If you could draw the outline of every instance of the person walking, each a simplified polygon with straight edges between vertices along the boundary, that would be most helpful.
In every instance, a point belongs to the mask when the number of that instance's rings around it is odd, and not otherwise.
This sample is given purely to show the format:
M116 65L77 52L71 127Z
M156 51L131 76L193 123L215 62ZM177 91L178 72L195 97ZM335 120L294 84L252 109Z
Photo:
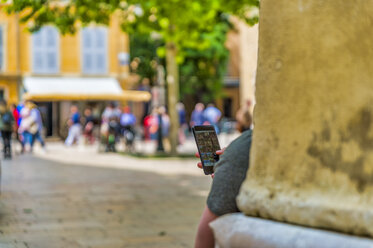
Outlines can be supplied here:
M103 143L106 145L105 151L108 152L116 152L116 145L117 141L119 138L120 131L120 127L119 123L121 115L121 111L120 110L115 102L110 102L108 106L105 109L102 115L101 120L102 118L101 127L101 134Z
M114 102L110 102L108 106L107 106L102 114L102 122L108 122L113 119L119 119L121 115L121 110L118 108L116 103Z
M94 117L91 108L86 108L84 111L84 120L85 118L84 125L84 131L85 143L88 144L93 144L95 140L93 132L94 130Z
M44 151L45 149L45 142L42 136L43 130L43 124L42 117L40 111L36 105L33 102L29 101L27 103L26 101L26 106L29 110L30 108L30 114L34 120L35 120L38 128L36 132L36 133L33 134L32 143L32 147L33 147L35 140L39 141Z
M125 106L123 109L123 113L121 115L120 120L120 124L123 129L132 129L134 128L136 123L136 119L135 115L131 112L131 110L129 106Z
M192 113L191 117L191 121L190 123L191 127L199 125L203 125L204 121L204 117L203 112L205 107L203 103L197 103L195 106L195 108Z
M186 119L186 113L184 104L181 102L179 102L176 106L178 112L179 122L179 130L178 135L179 133L179 143L180 145L184 144L185 140L186 140L186 136L185 134L188 127Z
M24 138L22 132L19 130L21 125L22 120L22 116L21 114L22 110L24 107L24 102L22 101L17 105L15 110L14 113L14 117L16 121L17 129L17 138L21 145L21 152L19 153L23 154L25 151L24 142Z
M131 112L130 106L126 106L123 108L123 112L120 119L121 131L122 134L125 139L126 150L132 151L134 149L135 131L136 119L135 115Z
M156 107L154 108L153 108L150 114L146 116L143 123L144 127L144 134L145 140L156 140L157 138L157 131L158 125L157 127L158 117L158 111Z
M78 143L81 133L80 112L79 114L78 108L76 105L72 105L70 110L71 114L69 121L68 119L68 124L69 128L68 135L65 141L65 145L68 146L70 146L74 144L74 143Z
M20 144L22 148L21 153L23 152L23 143L21 139L21 135L18 132L20 121L20 112L19 112L16 104L12 104L10 108L11 113L12 112L14 120L14 128L13 130L16 134L16 138L19 143Z
M25 152L32 152L33 144L34 143L33 139L39 128L36 120L35 115L31 115L31 109L25 104L20 113L21 119L20 125L18 131L19 135L20 133L22 137L23 148Z
M218 123L220 119L221 115L221 113L219 109L217 109L213 103L210 103L206 109L204 110L203 115L204 119L211 125L214 126L216 132L219 133Z
M11 140L14 122L14 118L13 115L7 107L7 105L6 101L2 100L0 102L0 128L3 144L3 149L4 159L11 159L12 155L11 148Z
M158 119L158 129L162 130L161 131L161 135L159 135L163 142L164 148L166 151L170 151L171 147L169 137L170 126L171 126L169 115L167 113L166 107L162 106L158 109L159 118Z

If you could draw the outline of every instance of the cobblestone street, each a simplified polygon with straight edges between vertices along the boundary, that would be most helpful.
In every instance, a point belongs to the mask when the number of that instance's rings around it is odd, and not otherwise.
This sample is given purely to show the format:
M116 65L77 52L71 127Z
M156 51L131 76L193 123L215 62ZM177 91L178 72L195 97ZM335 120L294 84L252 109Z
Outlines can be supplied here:
M143 247L192 247L198 221L204 206L211 179L196 168L196 159L142 159L115 154L99 154L94 148L83 149L76 147L68 149L59 144L51 144L46 154L36 151L34 155L17 156L11 161L2 161L2 186L0 212L0 247L27 247L31 248L78 247L106 248Z

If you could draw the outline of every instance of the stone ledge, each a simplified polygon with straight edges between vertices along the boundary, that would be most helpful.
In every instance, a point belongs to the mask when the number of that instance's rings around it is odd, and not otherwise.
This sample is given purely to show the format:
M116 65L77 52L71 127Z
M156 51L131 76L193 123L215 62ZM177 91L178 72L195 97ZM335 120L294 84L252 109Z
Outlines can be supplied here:
M365 238L354 236L323 230L293 225L246 216L242 214L231 214L219 218L210 224L215 236L216 248L303 248L353 248L357 247L362 248L373 248L373 240Z

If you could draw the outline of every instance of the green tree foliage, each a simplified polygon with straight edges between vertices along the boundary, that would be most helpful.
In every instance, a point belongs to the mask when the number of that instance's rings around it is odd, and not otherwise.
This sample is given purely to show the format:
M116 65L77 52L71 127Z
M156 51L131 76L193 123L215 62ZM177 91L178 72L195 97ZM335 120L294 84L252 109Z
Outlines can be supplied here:
M108 25L111 15L115 13L120 16L122 28L131 34L135 34L134 38L142 36L142 41L154 33L161 37L164 42L157 50L157 54L162 58L166 56L166 49L164 45L171 42L177 49L177 63L184 65L181 69L182 80L181 93L192 93L193 89L208 93L218 93L221 77L224 73L227 54L224 47L225 34L228 30L227 19L227 14L235 14L251 24L258 22L258 16L250 14L252 9L259 6L259 0L142 0L81 0L61 1L39 0L13 0L7 8L7 12L22 12L21 21L28 22L30 31L36 31L44 24L55 24L62 33L74 33L80 24L85 25L92 23ZM136 70L141 74L148 73L148 75L154 73L147 60L151 57L152 46L149 42L143 50L139 44L131 45L135 52L141 53L141 66ZM146 48L150 48L148 54Z
M171 122L170 138L171 142L171 153L176 153L178 130L178 120L176 106L179 96L179 74L177 64L182 64L189 49L200 51L206 51L212 47L214 42L210 35L221 22L222 15L233 14L245 20L250 24L258 22L258 17L250 15L252 7L259 7L259 0L124 0L78 0L62 1L40 0L12 0L6 9L10 12L21 12L21 21L28 22L30 31L38 30L44 24L54 24L64 33L72 33L76 31L79 24L86 25L91 23L108 24L113 13L120 15L122 28L129 33L137 32L147 34L155 33L161 36L166 45L158 49L158 55L166 57L168 92L168 106ZM208 66L199 60L199 66Z
M117 13L121 18L121 24L123 29L128 32L147 33L157 32L163 38L165 42L172 42L178 47L178 61L182 63L184 52L184 48L194 48L200 50L208 49L211 45L211 41L203 35L212 32L215 26L220 23L222 14L231 14L236 15L247 21L248 23L253 24L258 21L258 17L250 15L252 7L259 7L259 0L182 0L87 0L56 1L44 0L13 0L7 8L7 12L22 12L21 22L29 22L29 29L32 31L38 30L42 25L49 24L53 24L57 26L62 33L73 33L78 29L78 24L87 25L91 23L108 24L113 13ZM164 55L164 49L159 49L159 53Z
M183 62L179 65L180 69L180 97L182 101L186 95L192 96L196 102L201 101L206 103L211 102L222 96L222 83L226 70L227 62L229 53L225 46L226 35L231 26L228 21L223 21L215 26L212 32L208 34L204 34L206 38L211 41L211 45L206 49L200 50L189 48L185 50ZM158 57L156 52L157 48L161 47L165 44L160 40L154 40L148 35L133 33L130 37L130 53L134 66L131 70L141 76L139 78L149 78L154 86L156 75L156 69L155 65L159 63L164 66L164 59Z
M149 35L135 33L130 35L130 56L132 61L131 64L131 72L138 74L140 77L140 82L143 78L147 78L150 80L150 84L154 85L156 80L157 74L157 66L159 63L159 59L156 52L157 48L161 45L160 41L152 39Z
M185 49L185 58L180 67L180 80L181 98L187 95L193 96L194 100L197 102L201 101L207 103L212 102L222 96L223 79L226 72L227 64L229 53L225 46L225 42L228 31L231 27L227 20L221 22L214 26L213 30L209 33L203 34L205 39L209 40L210 46L204 50L192 49L191 48Z

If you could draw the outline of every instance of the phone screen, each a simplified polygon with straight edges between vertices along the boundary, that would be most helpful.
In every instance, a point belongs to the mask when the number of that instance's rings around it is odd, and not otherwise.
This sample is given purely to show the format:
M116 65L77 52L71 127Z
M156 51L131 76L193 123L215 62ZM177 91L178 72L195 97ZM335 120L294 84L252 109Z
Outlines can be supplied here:
M206 126L199 128L195 127L194 129L194 133L195 137L202 163L204 167L213 167L217 161L215 153L218 150L220 150L220 146L218 140L215 130L212 126Z

